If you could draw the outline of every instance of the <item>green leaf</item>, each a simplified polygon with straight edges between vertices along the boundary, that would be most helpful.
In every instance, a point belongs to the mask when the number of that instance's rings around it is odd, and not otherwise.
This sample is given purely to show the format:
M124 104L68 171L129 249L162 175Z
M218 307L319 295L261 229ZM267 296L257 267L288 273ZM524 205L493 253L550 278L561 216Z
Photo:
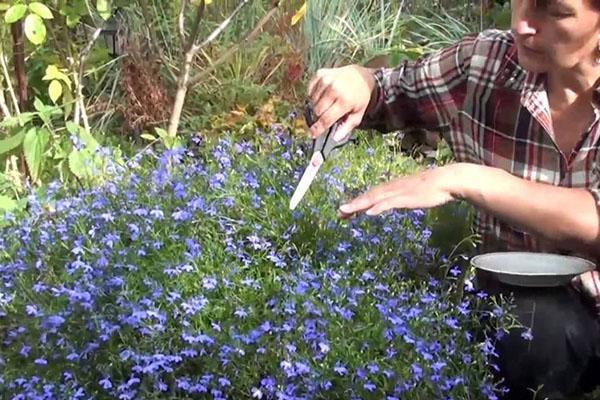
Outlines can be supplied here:
M31 11L39 16L44 19L53 19L53 15L50 9L45 5L39 2L33 2L29 4L29 8Z
M39 45L43 43L46 37L46 28L44 23L42 19L38 15L34 14L29 14L25 20L24 28L25 34L29 41L35 45Z
M71 81L67 75L64 72L60 71L56 65L48 65L47 69L46 67L45 76L41 79L46 81L51 80L60 80L67 84L70 89L71 85Z
M24 139L26 133L25 130L21 130L20 132L13 136L2 140L0 140L0 155L4 154L20 146Z
M44 129L38 129L34 127L27 131L23 143L23 149L26 161L33 181L38 181L39 176L43 160L43 156L47 145L49 141L49 132Z
M68 118L71 114L73 107L74 99L70 89L63 92L63 107L65 118Z
M46 80L50 80L57 79L58 75L60 72L57 66L55 65L48 65L45 72L45 76L41 79Z
M62 94L63 88L61 83L57 80L52 80L52 81L49 86L49 95L51 99L55 104L61 96Z
M79 150L75 149L69 154L68 161L69 168L74 175L81 179L85 178L87 176L91 175L92 155L88 149Z
M11 211L17 208L18 207L18 203L13 199L9 197L4 195L0 195L0 210L5 211Z
M104 20L108 20L111 16L109 0L97 0L97 5L96 7L99 14Z
M18 21L23 18L27 10L27 6L23 4L16 4L14 5L8 9L5 15L5 22L9 24L11 24Z
M34 107L36 111L40 113L44 113L47 112L47 107L37 96L34 101Z
M140 135L143 139L151 141L156 141L157 139L156 137L150 134L146 133Z
M168 134L166 130L162 128L156 127L155 130L159 137L164 139L165 138L169 135Z
M23 127L24 126L31 121L32 121L35 115L33 112L25 112L27 113L22 113L18 116L19 124L19 125Z
M71 121L67 121L66 124L67 131L71 134L79 134L80 126L77 124Z
M74 27L80 22L81 16L77 15L69 14L68 16L67 14L66 21L67 25L69 28L73 28Z
M100 146L96 139L88 132L84 129L82 127L79 134L80 138L85 145L88 150L89 148L92 152L98 149Z

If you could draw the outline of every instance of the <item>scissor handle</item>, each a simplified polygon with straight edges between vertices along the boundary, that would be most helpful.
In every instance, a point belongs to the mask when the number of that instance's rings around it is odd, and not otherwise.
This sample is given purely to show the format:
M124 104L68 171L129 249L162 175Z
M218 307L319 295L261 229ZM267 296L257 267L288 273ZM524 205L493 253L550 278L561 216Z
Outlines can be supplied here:
M349 140L350 135L348 135L339 142L334 139L333 136L339 125L339 121L337 121L325 132L313 140L313 153L317 151L321 151L323 158L326 159L333 151L347 143ZM305 104L304 114L307 125L310 127L316 122L316 115L314 111L314 107L311 101L307 100Z

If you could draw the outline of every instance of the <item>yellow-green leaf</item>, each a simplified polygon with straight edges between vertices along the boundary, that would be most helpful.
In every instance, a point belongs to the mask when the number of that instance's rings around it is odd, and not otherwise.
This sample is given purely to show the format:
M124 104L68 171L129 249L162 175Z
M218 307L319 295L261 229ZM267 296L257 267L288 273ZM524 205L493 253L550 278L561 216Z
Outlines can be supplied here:
M4 195L0 195L0 210L5 211L11 211L17 208L18 207L18 203L13 199L9 197Z
M97 0L96 5L97 10L99 14L104 20L108 20L111 16L109 0Z
M59 71L57 66L55 65L48 65L45 72L45 76L41 79L46 80L50 80L57 79L57 77L60 71Z
M38 2L33 2L29 4L29 8L31 11L39 16L44 19L53 19L53 15L51 11L47 6L42 3Z
M24 28L25 34L29 41L35 45L39 45L43 43L46 37L46 28L42 18L35 14L29 14L25 19Z
M65 90L63 94L63 100L64 118L67 119L69 118L73 109L73 107L74 99L70 89L69 90Z
M304 3L301 7L294 15L291 20L291 25L293 26L295 25L305 16L307 7L307 3L305 1Z
M41 79L46 81L51 80L59 80L64 82L68 87L69 88L71 88L71 81L70 79L64 72L60 71L56 65L49 65L46 69L45 76Z
M54 79L56 80L52 80L49 86L49 95L54 104L55 103L56 103L61 96L62 94L63 89L62 85L59 80Z
M150 134L146 133L140 135L143 139L151 141L156 141L157 139L156 137Z
M4 3L0 3L0 11L5 11L9 9L11 7L10 4Z
M5 22L11 24L22 19L25 14L27 10L27 6L23 4L16 4L14 5L8 9L5 15Z

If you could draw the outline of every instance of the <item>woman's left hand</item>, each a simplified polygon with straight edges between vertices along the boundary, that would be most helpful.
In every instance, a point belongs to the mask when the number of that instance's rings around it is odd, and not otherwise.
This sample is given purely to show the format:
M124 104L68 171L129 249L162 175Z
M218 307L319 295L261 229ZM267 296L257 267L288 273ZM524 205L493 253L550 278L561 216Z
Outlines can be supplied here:
M354 214L364 212L368 215L377 215L396 208L412 209L419 208L430 208L442 205L460 197L457 189L461 181L461 171L460 164L451 164L426 170L413 175L395 179L387 183L381 184L347 203L339 207L339 217L345 220Z

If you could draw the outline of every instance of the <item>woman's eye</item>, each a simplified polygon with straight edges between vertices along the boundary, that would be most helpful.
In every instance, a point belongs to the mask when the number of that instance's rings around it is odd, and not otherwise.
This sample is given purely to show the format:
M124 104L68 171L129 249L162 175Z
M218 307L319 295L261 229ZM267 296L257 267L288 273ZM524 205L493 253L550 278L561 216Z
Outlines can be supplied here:
M570 12L558 11L549 11L550 16L560 19L567 18L574 16L574 14Z

